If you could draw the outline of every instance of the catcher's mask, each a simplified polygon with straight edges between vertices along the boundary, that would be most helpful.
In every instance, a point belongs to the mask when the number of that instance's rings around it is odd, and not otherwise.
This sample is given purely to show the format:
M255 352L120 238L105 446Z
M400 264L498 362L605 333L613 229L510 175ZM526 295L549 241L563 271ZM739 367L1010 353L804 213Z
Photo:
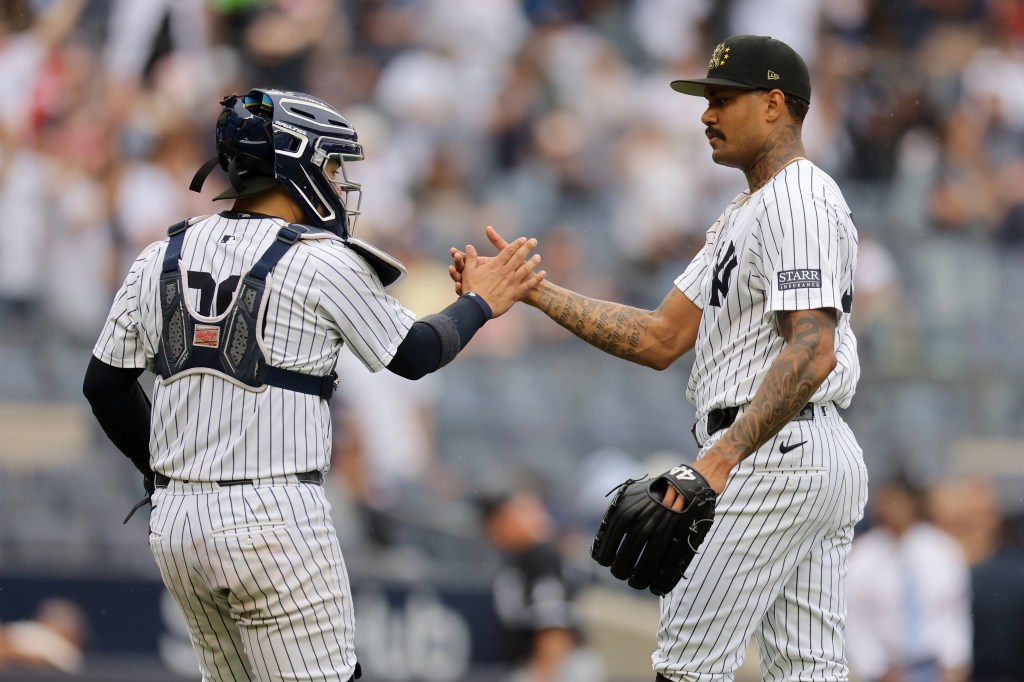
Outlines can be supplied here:
M361 197L361 186L348 178L344 162L363 160L363 150L351 125L338 111L322 100L303 93L266 89L253 89L243 95L229 95L220 101L223 108L216 125L217 156L203 165L194 176L189 189L198 192L215 165L219 165L227 172L231 186L213 199L232 199L253 195L281 183L299 205L313 226L326 229L347 240L353 233ZM337 160L337 169L327 170L331 160Z

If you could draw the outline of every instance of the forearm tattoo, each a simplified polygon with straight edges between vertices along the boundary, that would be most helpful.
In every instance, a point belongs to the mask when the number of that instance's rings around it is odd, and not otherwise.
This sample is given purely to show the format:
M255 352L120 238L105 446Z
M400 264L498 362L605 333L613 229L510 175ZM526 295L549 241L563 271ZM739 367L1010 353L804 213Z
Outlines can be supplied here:
M777 433L805 406L832 368L816 352L821 339L834 335L835 321L817 311L799 311L779 316L780 330L787 343L769 369L762 383L748 407L723 437L732 455L741 460L750 455Z
M647 334L646 311L615 303L591 299L569 291L554 287L542 292L533 305L560 325L596 348L620 358L636 362L638 351Z

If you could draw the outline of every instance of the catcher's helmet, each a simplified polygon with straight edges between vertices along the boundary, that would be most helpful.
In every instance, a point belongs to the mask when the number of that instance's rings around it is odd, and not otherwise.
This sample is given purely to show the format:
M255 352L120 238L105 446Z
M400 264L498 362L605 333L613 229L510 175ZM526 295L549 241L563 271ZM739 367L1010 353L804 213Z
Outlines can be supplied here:
M337 110L322 100L307 94L269 89L253 89L244 95L229 95L221 101L223 109L216 126L217 155L197 171L189 188L199 192L210 171L218 163L228 174L232 186L214 199L239 198L263 191L279 183L284 186L314 226L329 230L346 239L352 234L359 205L361 186L347 178L344 161L363 160L363 150L351 125ZM337 160L340 166L330 174L326 168L330 160Z

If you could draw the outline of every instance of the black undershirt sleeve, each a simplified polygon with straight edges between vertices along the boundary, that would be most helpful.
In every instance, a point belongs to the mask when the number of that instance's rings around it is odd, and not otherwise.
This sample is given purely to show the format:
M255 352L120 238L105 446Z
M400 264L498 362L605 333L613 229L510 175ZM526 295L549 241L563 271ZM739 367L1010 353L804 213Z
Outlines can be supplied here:
M83 384L83 392L90 404L94 415L107 436L120 451L127 457L144 476L152 476L149 458L150 420L151 410L150 402L137 380L144 370L131 368L117 368L107 364L93 356L87 369Z
M392 372L407 379L416 380L444 366L462 349L466 346L476 333L490 318L490 308L483 300L472 295L463 295L444 310L414 323L398 348L395 355L386 368Z

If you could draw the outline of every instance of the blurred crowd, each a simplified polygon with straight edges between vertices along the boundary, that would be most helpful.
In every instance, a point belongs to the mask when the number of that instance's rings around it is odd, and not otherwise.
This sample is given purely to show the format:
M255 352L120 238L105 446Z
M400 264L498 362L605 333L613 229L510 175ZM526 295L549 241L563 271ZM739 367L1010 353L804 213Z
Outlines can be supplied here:
M89 341L128 262L181 215L209 213L215 185L198 195L186 190L193 171L213 153L211 129L220 96L258 84L312 92L334 103L356 125L368 158L351 170L366 187L358 234L431 271L447 259L447 247L479 240L485 223L540 237L551 277L599 296L604 291L641 305L658 302L720 209L742 186L741 175L711 163L700 123L701 102L675 96L666 83L679 75L702 73L711 47L720 37L744 31L775 35L791 43L810 63L815 96L806 127L807 153L846 189L863 236L858 315L868 359L895 372L923 362L917 338L941 333L944 318L956 318L963 299L984 292L986 284L932 286L929 264L900 263L901 254L928 237L962 237L975 250L991 245L997 257L1024 245L1024 121L1017 92L1024 81L1024 6L1016 0L788 0L768 4L754 0L358 0L5 0L0 5L0 151L0 303L7 315L43 318L56 335L78 343ZM518 320L488 340L497 353L562 336ZM905 300L904 287L929 288L921 300ZM430 286L424 296L448 295L445 287Z
M129 262L177 219L221 210L209 200L224 187L216 173L200 195L187 190L193 172L214 153L212 130L221 96L257 85L309 91L337 106L355 126L367 158L348 170L365 187L355 234L405 261L411 276L393 293L418 314L437 309L454 296L445 271L449 247L481 242L483 225L538 238L549 278L591 296L656 306L727 202L745 187L741 173L712 164L700 120L702 100L678 96L667 85L672 78L703 75L711 50L721 38L738 33L772 34L794 46L810 65L814 93L804 132L808 156L835 177L854 211L861 242L853 317L865 376L850 414L873 472L884 476L908 457L928 471L952 467L960 440L993 438L1016 444L1024 434L1024 356L1016 345L1024 333L1024 112L1024 0L65 0L0 0L0 399L76 400L90 349ZM661 448L666 461L692 455L684 368L670 376L612 368L568 334L527 311L515 311L481 330L466 360L419 384L367 373L344 357L336 434L339 526L355 542L401 546L403 521L431 519L433 530L467 528L446 502L466 497L488 461L527 459L544 478L558 519L593 519L606 491ZM1015 488L1004 488L995 511L1012 515L1024 510ZM576 463L588 480L552 482ZM562 495L568 483L579 483L580 496Z

